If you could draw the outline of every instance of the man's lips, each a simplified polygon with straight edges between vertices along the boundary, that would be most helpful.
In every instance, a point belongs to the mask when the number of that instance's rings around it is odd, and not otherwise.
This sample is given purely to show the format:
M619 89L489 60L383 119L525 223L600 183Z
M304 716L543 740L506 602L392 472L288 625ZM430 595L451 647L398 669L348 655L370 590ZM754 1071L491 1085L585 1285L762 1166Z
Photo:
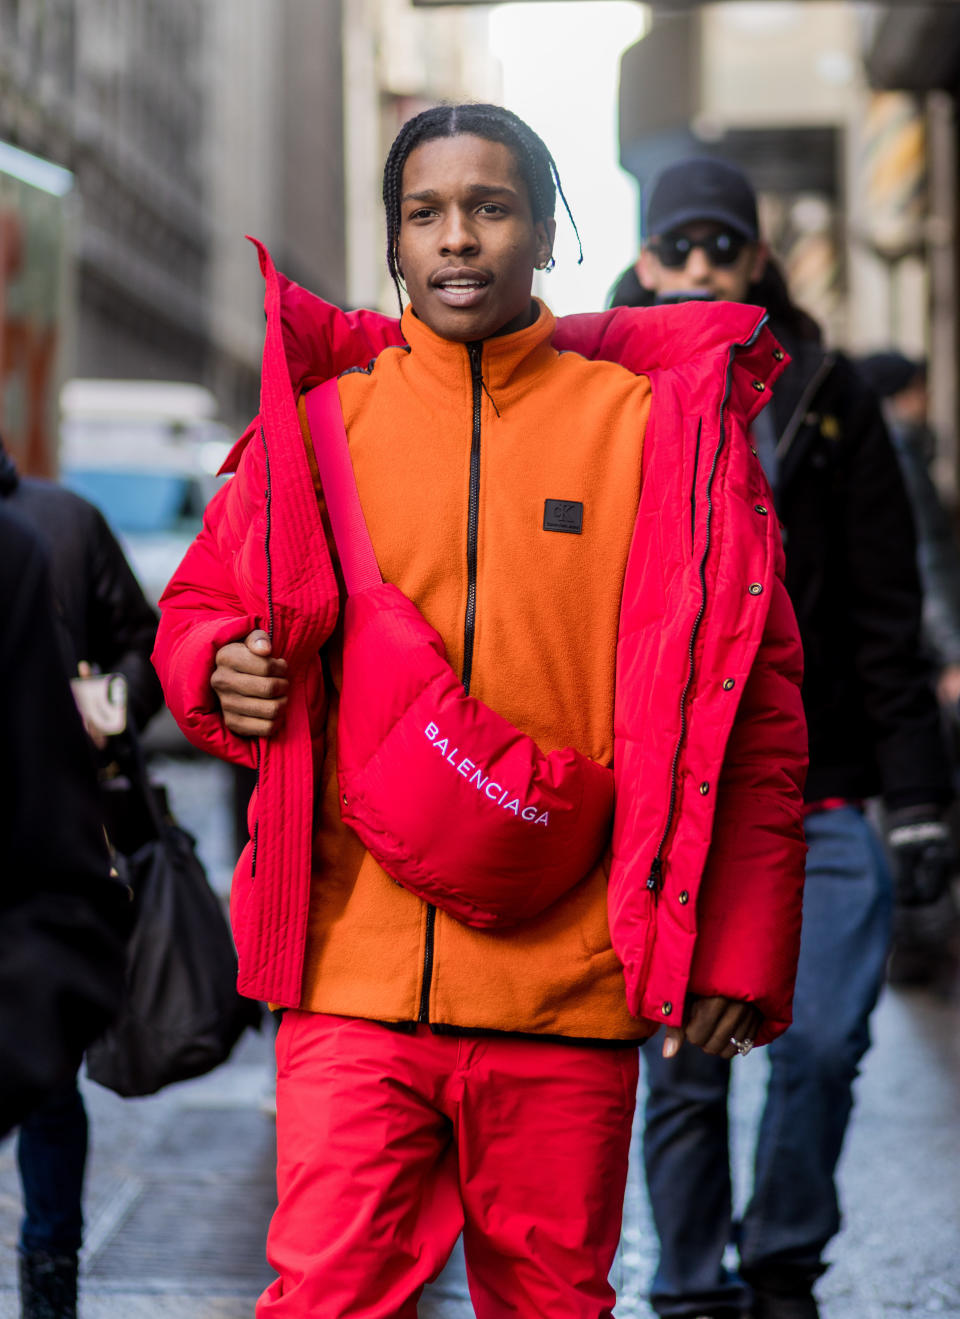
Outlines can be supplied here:
M492 281L492 277L483 271L465 267L450 267L439 270L431 279L431 284L440 299L449 306L459 308L469 308L481 301Z

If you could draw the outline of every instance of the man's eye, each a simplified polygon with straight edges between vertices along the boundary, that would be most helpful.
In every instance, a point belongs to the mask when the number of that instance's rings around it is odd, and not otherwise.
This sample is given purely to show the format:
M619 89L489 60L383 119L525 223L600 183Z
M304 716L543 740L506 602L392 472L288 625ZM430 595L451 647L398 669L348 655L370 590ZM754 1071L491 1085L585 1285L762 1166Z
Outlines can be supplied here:
M411 220L430 218L435 212L429 208L423 207L412 211L408 218Z
M504 213L504 209L500 204L490 202L482 204L479 209L483 214L500 214Z

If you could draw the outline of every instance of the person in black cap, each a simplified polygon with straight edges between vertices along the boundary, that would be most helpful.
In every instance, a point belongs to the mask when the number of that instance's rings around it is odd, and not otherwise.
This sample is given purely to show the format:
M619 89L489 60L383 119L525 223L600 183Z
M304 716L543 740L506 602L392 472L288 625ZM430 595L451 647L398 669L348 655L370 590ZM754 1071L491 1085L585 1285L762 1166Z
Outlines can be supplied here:
M746 291L762 274L769 253L759 237L756 197L747 179L734 167L720 160L695 158L681 162L662 173L650 195L646 211L645 233L652 235L635 264L623 272L611 296L611 305L639 305L707 296L732 301L747 301ZM656 270L649 267L653 258L663 270L679 273L675 280L658 279Z
M951 851L942 813L952 794L936 703L920 641L921 598L913 525L900 471L876 400L844 355L824 349L816 322L795 305L758 229L755 190L738 168L718 160L688 159L665 170L646 195L645 242L632 276L621 278L614 300L643 303L697 297L757 303L767 308L772 328L793 359L750 432L784 528L788 590L796 610L805 652L804 703L810 738L810 766L806 789L807 875L793 1026L770 1049L771 1071L756 1150L753 1193L738 1226L732 1223L727 1121L728 1064L684 1049L671 1061L645 1050L649 1088L644 1145L647 1182L662 1250L650 1298L659 1315L767 1319L816 1319L813 1285L824 1270L823 1251L841 1224L834 1175L852 1105L853 1080L869 1041L868 1022L882 981L889 942L894 883L900 900L920 905L935 902L949 881ZM886 807L892 876L880 837L864 813L865 800L879 795ZM734 1237L739 1248L739 1273L724 1268L724 1251Z

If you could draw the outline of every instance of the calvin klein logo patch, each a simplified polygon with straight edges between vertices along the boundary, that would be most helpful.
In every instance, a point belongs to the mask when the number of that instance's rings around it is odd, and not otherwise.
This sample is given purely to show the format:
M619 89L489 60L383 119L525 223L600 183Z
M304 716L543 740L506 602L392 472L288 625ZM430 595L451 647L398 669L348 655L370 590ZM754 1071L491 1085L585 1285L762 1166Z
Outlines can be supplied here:
M543 529L548 531L563 532L575 534L582 534L583 508L583 502L553 499L546 499L544 512Z

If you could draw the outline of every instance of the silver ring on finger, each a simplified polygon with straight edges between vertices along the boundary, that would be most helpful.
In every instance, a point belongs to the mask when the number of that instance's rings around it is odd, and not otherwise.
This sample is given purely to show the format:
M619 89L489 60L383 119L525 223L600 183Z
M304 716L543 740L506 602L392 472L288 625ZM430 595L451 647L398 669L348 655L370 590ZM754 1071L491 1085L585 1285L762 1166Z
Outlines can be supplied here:
M741 1041L732 1035L729 1042L734 1045L738 1054L742 1057L746 1057L754 1046L754 1040L745 1036Z

